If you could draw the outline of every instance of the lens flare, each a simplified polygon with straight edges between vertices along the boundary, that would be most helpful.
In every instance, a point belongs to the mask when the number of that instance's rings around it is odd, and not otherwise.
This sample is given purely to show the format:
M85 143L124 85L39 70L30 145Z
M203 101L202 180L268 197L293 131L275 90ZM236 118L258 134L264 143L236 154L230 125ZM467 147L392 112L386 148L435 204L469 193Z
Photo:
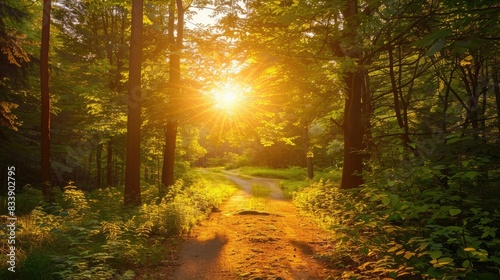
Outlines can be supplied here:
M224 111L229 114L233 114L241 108L244 102L244 94L245 90L241 86L230 83L226 83L221 87L214 89L213 94L214 101L215 107Z

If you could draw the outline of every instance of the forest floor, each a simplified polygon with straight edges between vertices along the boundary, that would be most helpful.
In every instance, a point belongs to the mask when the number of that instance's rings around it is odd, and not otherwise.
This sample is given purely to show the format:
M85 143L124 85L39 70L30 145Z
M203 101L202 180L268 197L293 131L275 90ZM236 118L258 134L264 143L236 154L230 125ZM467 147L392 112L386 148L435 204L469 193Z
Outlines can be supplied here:
M329 270L316 257L333 249L328 232L321 229L311 218L302 216L296 206L290 201L285 199L278 185L279 180L274 179L240 176L234 173L226 172L228 178L240 186L240 190L229 199L203 223L195 228L180 246L178 253L172 256L175 264L165 279L182 280L197 280L208 279L212 280L251 279L326 279ZM259 189L268 191L264 196L256 197L255 185Z

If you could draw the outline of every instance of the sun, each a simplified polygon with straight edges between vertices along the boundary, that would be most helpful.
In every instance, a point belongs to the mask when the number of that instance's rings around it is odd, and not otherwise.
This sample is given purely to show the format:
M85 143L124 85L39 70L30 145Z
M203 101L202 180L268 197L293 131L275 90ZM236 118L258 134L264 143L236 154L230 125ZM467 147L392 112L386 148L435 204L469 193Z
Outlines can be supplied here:
M244 97L245 89L239 85L228 82L217 88L213 90L213 96L215 107L224 111L227 113L234 113L241 108L244 102Z

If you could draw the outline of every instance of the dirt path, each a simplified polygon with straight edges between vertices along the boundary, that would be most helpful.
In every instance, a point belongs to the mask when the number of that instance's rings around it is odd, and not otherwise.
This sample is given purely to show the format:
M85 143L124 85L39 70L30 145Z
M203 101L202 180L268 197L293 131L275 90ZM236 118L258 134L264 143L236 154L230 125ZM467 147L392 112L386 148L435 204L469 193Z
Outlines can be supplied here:
M279 179L254 178L244 179L233 173L227 173L228 177L242 188L224 204L220 207L220 212L213 213L206 221L192 231L191 236L182 247L177 261L179 266L170 279L179 280L185 280L276 279L324 279L326 275L326 270L319 261L312 257L319 252L332 249L328 239L328 233L318 228L311 219L301 216L295 206L289 201L283 199L283 195L278 186ZM257 199L251 195L251 187L253 183L270 188L272 192L267 199ZM259 212L254 211L240 212L249 208L259 210Z

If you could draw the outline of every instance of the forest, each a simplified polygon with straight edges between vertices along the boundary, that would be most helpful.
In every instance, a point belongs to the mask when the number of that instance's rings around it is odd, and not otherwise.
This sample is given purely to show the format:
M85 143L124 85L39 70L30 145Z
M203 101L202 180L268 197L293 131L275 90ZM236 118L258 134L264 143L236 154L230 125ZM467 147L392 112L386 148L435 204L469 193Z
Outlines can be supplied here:
M222 210L225 202L241 190L243 178L277 178L283 197L329 235L329 248L310 256L326 268L320 278L257 276L240 271L227 278L192 278L210 279L500 279L500 231L500 36L500 2L493 0L240 0L227 1L187 0L0 0L0 204L2 225L0 279L173 279L176 257L191 232ZM260 204L272 190L252 185L252 194L261 198L248 207L261 214Z

